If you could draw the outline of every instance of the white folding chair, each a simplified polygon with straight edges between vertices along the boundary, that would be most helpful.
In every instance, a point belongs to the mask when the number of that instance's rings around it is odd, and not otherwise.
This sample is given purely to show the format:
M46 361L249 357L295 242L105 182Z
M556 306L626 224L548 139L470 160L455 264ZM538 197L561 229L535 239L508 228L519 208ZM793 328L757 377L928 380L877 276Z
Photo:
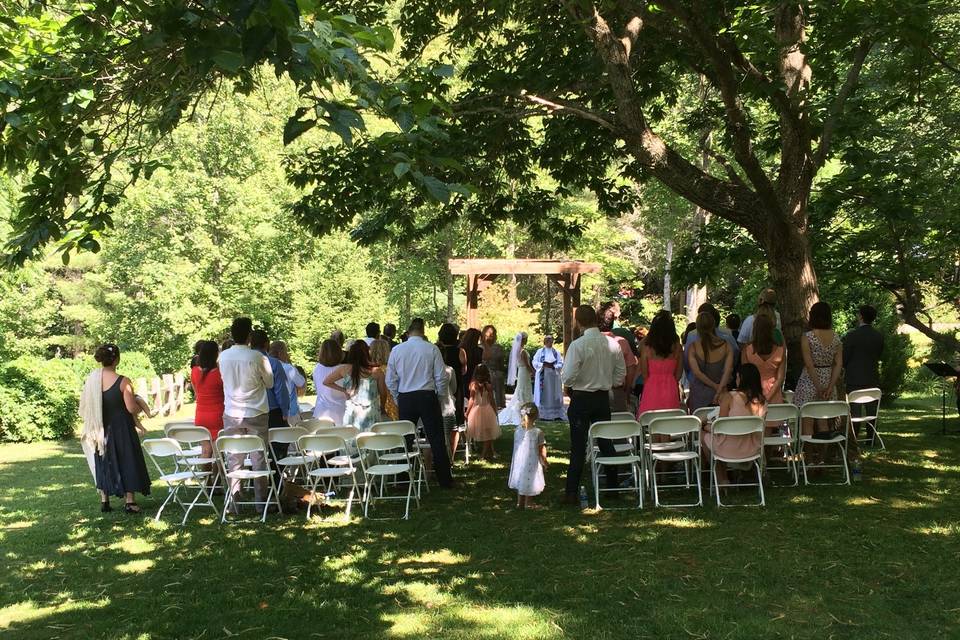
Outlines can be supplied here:
M651 452L652 466L650 470L655 506L678 507L703 506L699 444L699 436L702 426L701 420L695 416L656 417L649 424L650 436L661 435L681 438L681 442L688 443L686 447L676 450L655 450ZM698 498L696 503L677 503L663 504L659 498L659 489L691 489L691 475L695 480ZM662 485L657 481L656 464L659 462L683 464L685 469L685 482ZM692 465L694 474L690 473Z
M711 488L716 492L717 507L732 506L723 504L715 467L719 461L727 464L752 463L756 471L757 483L752 483L739 482L726 485L726 487L744 487L757 486L759 494L759 503L755 506L765 506L765 497L763 488L761 464L763 446L762 439L765 426L762 418L752 416L718 418L711 426L713 444L710 453ZM754 454L737 458L732 458L716 454L716 440L719 436L736 437L746 437L755 433L759 434L759 444Z
M164 508L172 501L177 503L185 512L180 525L185 524L192 509L197 506L217 509L205 484L212 472L206 471L198 471L194 468L182 469L178 464L183 455L183 451L179 443L171 438L156 438L142 440L142 447L157 470L161 481L165 483L168 489L168 494L158 510L154 520L159 521ZM180 491L195 486L196 492L187 505L181 498ZM165 469L165 464L171 468Z
M397 452L381 454L378 458L384 462L395 462L403 460L405 455L409 458L414 472L410 477L410 481L416 483L417 498L421 498L421 485L429 490L420 443L415 425L411 421L399 420L397 421L388 421L375 423L371 428L371 432L380 434L387 433L400 435L406 438L410 438L411 448L405 448L403 452Z
M307 473L308 488L312 497L307 510L307 518L310 518L312 506L316 499L318 484L323 483L324 498L329 498L335 489L337 480L350 479L350 487L345 510L345 519L349 521L353 501L358 489L356 475L357 467L354 466L347 442L342 436L328 433L321 434L305 434L298 439L298 449L311 459L311 467ZM341 457L347 461L345 465L330 465L329 459Z
M846 397L847 402L850 407L850 414L851 427L855 430L857 426L861 424L865 425L868 433L870 446L875 446L876 441L879 441L881 450L885 450L885 445L877 428L880 403L882 395L881 388L870 388L849 392ZM854 406L858 409L855 414Z
M274 474L271 468L269 449L259 436L250 434L240 435L225 435L221 434L216 441L216 448L220 455L220 462L224 478L228 485L221 520L221 524L227 521L227 514L231 507L238 507L244 505L262 505L262 513L261 522L265 522L269 507L274 504L280 512L279 494L274 479ZM242 501L238 499L230 483L239 484L247 480L255 482L260 479L264 479L268 487L268 494L262 503L255 500ZM233 471L229 470L231 456L248 456L252 454L263 456L263 469L240 468Z
M222 479L221 477L215 445L207 428L200 426L179 426L170 428L167 433L167 437L176 440L183 450L183 454L179 461L180 466L197 470L208 470L203 468L208 466L212 473L212 480L208 485L212 491L216 489ZM211 456L203 456L201 444L205 442L210 444Z
M304 429L309 433L314 433L322 429L333 428L337 426L333 420L328 418L309 418L296 425Z
M306 402L298 401L298 408L301 416L305 419L311 418L314 406Z
M386 496L384 478L406 473L412 481L414 459L408 450L405 436L393 433L375 433L367 432L357 435L357 442L364 474L363 502L364 506L364 518L368 517L369 507L372 501L389 500L405 500L405 509L403 519L408 519L411 499L415 499L419 507L419 498L413 489L414 481L407 482L408 488L406 496ZM382 461L380 457L397 451L401 449L404 455L392 462ZM374 497L375 483L377 478L381 479L378 495Z
M644 431L642 438L642 454L644 458L644 469L646 476L646 485L651 486L649 475L652 468L652 451L673 451L682 450L686 443L674 440L661 442L653 442L649 435L648 429L650 424L654 419L666 417L678 417L688 415L684 409L667 409L665 410L653 410L642 413L637 419Z
M169 421L164 424L164 432L165 436L169 433L170 429L178 427L191 427L195 426L194 420L181 420L179 421Z
M636 418L634 414L630 412L612 412L611 415L610 421L616 422L625 421L636 421ZM636 450L636 442L614 442L614 449L619 454L621 453L632 452Z
M800 458L805 485L816 484L850 484L850 475L847 460L847 429L849 425L850 409L848 404L844 401L821 401L817 402L808 402L800 408L801 423L804 419L825 420L839 420L841 425L837 433L829 438L817 437L801 434L798 450L798 454ZM808 465L804 453L804 447L814 444L823 446L826 451L831 445L836 445L840 450L842 464L829 464L822 462L816 465ZM844 482L838 483L814 483L809 480L807 467L817 469L843 469Z
M310 457L297 448L300 437L308 434L307 430L300 426L288 427L269 428L268 433L268 440L273 452L273 444L288 445L287 454L274 460L280 472L280 480L278 490L282 491L284 482L294 482L302 472L305 476L312 461Z
M605 421L593 423L588 431L588 450L590 457L591 475L594 489L595 501L597 509L603 508L600 502L600 492L607 492L636 491L638 496L638 508L643 508L643 485L641 481L643 473L643 458L635 451L623 455L605 456L599 453L599 448L596 441L604 439L614 441L626 439L631 442L638 438L642 435L642 428L636 420L631 419L620 421ZM629 466L634 487L606 487L600 490L599 483L599 472L603 466Z
M701 424L709 423L719 417L719 407L713 406L707 406L695 410L691 415L701 420Z
M799 482L799 473L797 467L797 439L800 429L800 411L794 404L770 404L766 406L765 422L768 426L775 422L781 431L776 435L764 435L763 441L764 447L763 465L765 471L787 471L791 473L793 480L792 486L797 486ZM767 448L779 447L783 454L784 466L771 466L768 461Z

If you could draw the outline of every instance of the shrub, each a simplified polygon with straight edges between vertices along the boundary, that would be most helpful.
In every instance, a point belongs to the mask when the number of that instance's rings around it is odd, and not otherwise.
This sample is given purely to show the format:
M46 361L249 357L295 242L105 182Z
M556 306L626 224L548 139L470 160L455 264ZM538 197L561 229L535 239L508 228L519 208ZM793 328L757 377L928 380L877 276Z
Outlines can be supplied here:
M31 442L43 439L64 438L74 435L79 419L79 398L83 377L78 375L71 361L62 359L47 360L33 356L22 356L17 359L0 366L0 441Z

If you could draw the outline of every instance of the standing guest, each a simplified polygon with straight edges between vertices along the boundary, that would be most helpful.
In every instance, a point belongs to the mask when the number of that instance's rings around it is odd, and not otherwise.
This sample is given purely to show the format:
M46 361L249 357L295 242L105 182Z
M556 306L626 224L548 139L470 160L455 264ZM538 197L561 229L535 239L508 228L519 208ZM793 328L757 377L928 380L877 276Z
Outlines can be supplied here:
M709 313L713 316L715 332L716 336L726 342L732 351L734 364L740 361L740 345L730 332L725 329L720 327L721 321L721 317L719 312L713 304L707 302L700 305L697 311L697 316L705 312ZM688 382L692 382L693 376L689 366L689 350L697 339L698 335L696 328L696 323L693 323L693 329L687 331L685 338L681 340L684 349L683 356L683 360L684 368L687 374Z
M605 311L609 309L613 315L613 320L611 332L616 336L622 337L628 341L629 345L635 356L639 357L640 344L637 340L634 332L622 325L621 307L619 301L610 301L601 306L598 316L602 317Z
M234 346L235 342L231 339L227 337L222 343L220 347L220 352L225 351Z
M810 309L808 322L810 329L801 338L801 350L804 366L795 391L794 402L799 408L811 401L827 401L836 399L836 386L842 370L843 356L842 343L833 329L831 307L825 302L816 302ZM814 423L812 419L804 419L802 433L809 436L814 430ZM822 423L816 431L829 431L829 427Z
M728 417L765 416L767 404L763 393L759 370L753 365L747 362L741 368L736 389L731 392L724 392L720 401L719 417ZM763 434L759 432L743 435L722 435L714 436L711 432L711 426L707 423L703 429L702 441L704 457L708 459L708 453L728 458L750 458L759 452L763 442ZM729 481L725 464L718 461L716 465L717 482L721 486L728 485Z
M628 341L623 337L613 332L616 316L613 305L598 314L598 329L605 336L616 342L623 356L626 373L623 385L611 389L611 410L617 412L624 412L628 410L628 404L630 393L635 380L639 362ZM616 305L617 310L620 305Z
M382 337L373 342L370 348L370 358L373 364L385 377L387 364L391 350L391 344ZM389 392L382 395L384 401L383 414L391 420L399 420L399 413L395 402Z
M773 311L775 322L775 328L781 329L781 321L779 312L776 311L776 294L773 289L767 288L760 292L757 307L758 311L761 307L768 306ZM740 344L747 344L751 342L753 338L753 326L757 314L755 312L742 321L738 335L737 340Z
M370 358L369 351L366 342L358 340L352 344L347 354L346 363L332 370L323 381L325 386L341 393L346 397L343 423L356 427L362 431L369 431L374 424L381 421L385 408L385 400L388 394L384 373L374 365Z
M81 438L85 448L92 453L96 486L100 494L102 512L112 511L109 501L110 496L125 497L125 513L140 514L141 509L135 500L135 492L150 495L150 481L138 436L145 433L135 418L141 411L150 416L150 411L145 402L135 396L130 380L115 371L120 359L120 350L115 344L104 344L95 351L94 359L102 366L92 371L85 382L80 401L80 413L84 424Z
M426 436L430 444L433 457L433 468L440 486L450 488L454 484L444 438L439 397L445 390L443 359L438 348L424 339L424 320L415 317L408 330L408 340L395 347L391 352L387 368L386 383L398 406L401 420L410 420L414 425L422 420Z
M495 409L502 409L505 405L505 387L506 369L505 354L503 349L497 341L497 331L493 325L486 325L482 331L482 362L487 368L490 374L494 395Z
M685 345L690 335L695 333L696 326L696 322L689 322L686 326L683 332L681 333L680 338L681 343Z
M496 410L493 404L493 390L488 369L482 363L477 365L469 391L469 400L466 411L467 419L467 438L482 443L482 455L486 460L491 461L495 458L494 442L501 436L501 430L497 418Z
M256 329L251 332L250 343L251 348L267 357L273 376L274 384L267 391L269 412L268 423L269 428L275 428L288 426L291 415L291 406L296 404L295 393L291 394L287 381L287 375L282 362L268 353L270 342L267 332L262 329ZM282 455L286 454L286 447L284 445ZM297 410L295 415L299 413L299 408Z
M472 379L473 373L477 365L481 364L483 355L483 350L479 344L481 335L480 331L474 328L469 328L464 333L459 342L459 355L461 366L462 380L465 391L469 390Z
M287 415L288 424L293 425L300 421L300 410L299 399L306 384L306 379L299 369L292 364L290 360L289 350L285 341L275 340L270 345L269 356L279 361L283 368L286 379L286 383L290 401L289 411Z
M336 341L339 347L341 354L342 358L346 357L346 349L350 345L347 345L346 341L346 337L343 331L336 329L331 334L330 339ZM343 364L343 359L342 360L336 364Z
M458 337L459 329L454 323L445 323L440 326L436 345L440 351L444 364L453 370L453 377L452 382L448 387L448 393L452 392L454 396L454 407L455 429L449 430L450 436L450 443L451 459L459 444L460 433L458 428L465 423L465 416L464 412L466 391L463 385L462 367L459 355Z
M727 390L727 386L733 369L734 354L732 348L723 340L717 336L714 315L704 311L697 316L697 337L688 352L689 367L692 374L687 406L689 411L693 412L702 407L718 405L721 397Z
M231 335L235 345L220 354L219 367L224 387L224 428L221 435L258 435L266 447L268 443L269 413L268 390L273 388L275 381L270 363L266 355L250 348L252 325L250 318L242 317L234 319L231 328ZM256 478L254 482L254 495L257 502L264 503L267 497L267 478ZM262 470L266 468L266 461L260 452L249 455L253 470ZM231 455L228 461L229 472L241 469L245 454ZM234 495L240 491L240 480L231 480L229 491Z
M595 422L610 420L609 390L622 385L626 372L621 350L615 342L602 335L597 327L597 314L592 306L578 306L575 312L575 325L582 335L569 345L562 377L571 399L568 414L569 418L571 450L565 489L564 504L579 504L578 492L587 450L587 437L590 426ZM618 467L611 465L606 465L607 488L618 488ZM617 456L612 441L604 439L597 441L603 456Z
M203 340L198 343L198 364L191 369L191 382L196 394L195 425L207 428L210 433L211 441L215 442L223 426L224 406L224 389L223 382L217 362L219 351L216 341ZM213 450L210 442L201 443L202 451L202 457L209 458L213 456Z
M457 402L458 390L456 386L456 367L447 364L445 359L444 374L445 392L440 395L441 413L444 431L448 436L448 442L450 446L450 456L451 462L455 457L456 449L459 443L459 423L457 419Z
M521 425L515 430L513 451L508 482L509 488L516 490L518 495L518 509L533 508L533 499L545 489L544 472L548 467L544 434L537 426L538 412L536 405L528 403L521 407Z
M741 353L742 364L752 364L757 367L760 375L764 396L768 404L778 404L783 402L782 388L786 373L787 363L787 352L784 346L776 344L774 333L774 321L770 315L757 315L753 327L753 337L752 342L744 347Z
M554 337L547 334L544 338L543 346L535 353L532 364L535 371L534 386L534 402L538 409L538 415L547 421L566 420L566 413L563 401L563 388L561 374L563 366L563 358L554 347Z
M661 310L653 319L641 350L640 365L640 374L643 379L643 389L637 413L638 417L648 410L679 409L680 401L678 382L682 373L682 351L672 315L668 310Z
M198 340L193 347L193 354L190 361L189 366L191 370L196 366L199 360L199 352L201 345L205 340Z
M738 339L741 325L741 317L736 313L731 313L727 315L725 322L727 329L734 338L734 339Z
M317 395L316 402L313 413L313 418L324 418L332 420L337 426L342 426L344 417L346 396L342 393L323 384L328 375L342 363L344 355L337 341L329 338L322 343L318 355L318 362L312 374Z
M369 348L373 341L379 338L381 333L379 324L375 322L371 322L366 325L365 330L365 336L364 341Z
M858 326L846 334L842 340L846 390L851 391L879 387L880 383L879 367L884 347L884 336L872 326L877 316L877 310L871 305L861 305L858 310L857 318Z
M392 349L397 344L396 337L396 325L392 323L388 323L384 325L382 336L389 344Z
M524 347L527 342L527 332L518 332L514 339L508 363L507 385L515 385L514 391L509 402L505 408L499 412L499 424L519 425L521 418L520 409L525 403L533 402L534 398L531 380L534 370Z

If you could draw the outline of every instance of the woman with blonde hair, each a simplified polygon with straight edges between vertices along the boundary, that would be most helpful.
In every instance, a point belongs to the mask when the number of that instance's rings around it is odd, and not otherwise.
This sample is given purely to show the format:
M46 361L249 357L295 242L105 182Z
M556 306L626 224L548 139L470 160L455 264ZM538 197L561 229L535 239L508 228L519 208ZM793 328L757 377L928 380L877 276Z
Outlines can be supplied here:
M370 358L375 368L380 371L385 375L391 349L389 341L381 337L372 341L370 345ZM396 403L391 394L387 393L384 402L383 413L392 420L399 420L399 412Z

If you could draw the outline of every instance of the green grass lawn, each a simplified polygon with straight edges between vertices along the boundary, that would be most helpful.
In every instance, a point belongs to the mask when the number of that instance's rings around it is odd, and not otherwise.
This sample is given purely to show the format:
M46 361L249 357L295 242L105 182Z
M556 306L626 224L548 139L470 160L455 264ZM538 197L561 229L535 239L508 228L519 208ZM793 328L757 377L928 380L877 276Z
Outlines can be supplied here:
M565 468L566 426L547 426L552 463L542 512L518 512L506 483L507 461L458 468L462 488L452 493L434 490L408 521L372 521L273 516L266 523L222 526L207 512L179 528L175 509L165 523L116 512L102 515L77 442L0 446L0 635L4 638L512 638L960 638L960 461L960 436L941 437L932 403L902 401L883 421L888 451L867 454L863 483L850 487L770 488L767 508L579 512L556 507ZM140 502L152 513L166 492L155 483L153 496ZM508 457L510 432L500 442L501 457Z

